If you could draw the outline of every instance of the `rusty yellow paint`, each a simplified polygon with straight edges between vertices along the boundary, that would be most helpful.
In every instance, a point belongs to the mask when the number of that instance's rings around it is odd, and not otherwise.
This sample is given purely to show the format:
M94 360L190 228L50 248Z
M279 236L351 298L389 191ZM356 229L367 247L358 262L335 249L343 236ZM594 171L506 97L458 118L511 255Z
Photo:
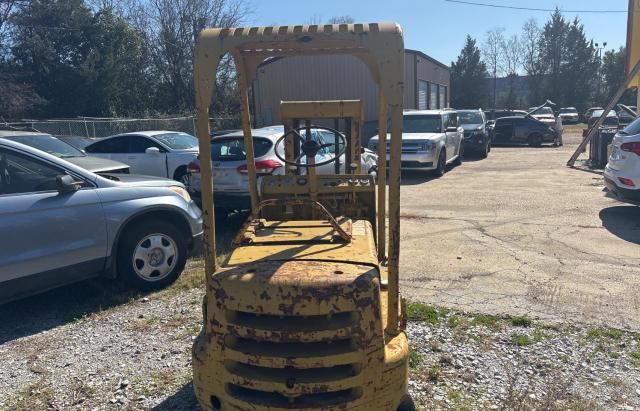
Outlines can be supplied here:
M408 340L404 332L405 314L398 288L400 149L404 67L404 46L400 26L390 23L352 24L211 29L202 31L195 49L194 67L197 113L197 133L200 143L203 203L206 294L203 303L204 326L193 345L193 383L198 401L204 410L289 410L293 409L352 410L396 410L407 391ZM380 117L392 115L389 185L389 262L384 267L384 244L385 177L380 179L376 204L375 182L370 177L358 175L362 106L359 101L283 102L281 113L285 127L292 128L294 121L330 117L351 119L351 134L357 141L350 144L352 163L357 163L352 174L325 176L309 172L307 176L296 176L288 168L286 176L265 176L258 191L251 132L248 91L259 64L267 58L319 54L349 54L363 60L380 89ZM237 235L227 261L218 269L215 258L212 170L208 110L215 93L215 75L221 56L229 52L236 62L252 209L251 217ZM290 142L285 143L287 157L293 152Z

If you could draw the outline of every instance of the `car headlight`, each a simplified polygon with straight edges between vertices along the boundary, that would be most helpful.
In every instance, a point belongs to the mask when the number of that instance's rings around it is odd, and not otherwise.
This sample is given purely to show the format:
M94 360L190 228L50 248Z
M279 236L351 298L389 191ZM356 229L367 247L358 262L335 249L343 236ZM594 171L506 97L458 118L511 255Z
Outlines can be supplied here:
M185 201L190 202L191 198L187 190L182 187L178 186L170 186L171 190L173 191L185 200Z
M433 141L429 141L422 144L422 148L426 151L430 151L434 148L434 144L435 145Z

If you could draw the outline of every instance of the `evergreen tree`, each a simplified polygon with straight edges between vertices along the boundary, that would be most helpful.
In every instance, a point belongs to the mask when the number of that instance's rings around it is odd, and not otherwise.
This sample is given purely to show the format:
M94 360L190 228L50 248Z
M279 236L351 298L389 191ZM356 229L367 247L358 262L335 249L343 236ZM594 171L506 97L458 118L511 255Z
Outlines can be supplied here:
M461 108L475 108L484 106L488 103L487 98L487 84L486 80L488 77L486 66L481 59L480 51L476 45L476 41L471 36L467 36L466 43L456 61L451 63L451 103L452 107Z
M621 47L617 50L610 50L606 51L603 57L602 68L604 101L610 100L620 86L625 81L626 77L625 71L627 55L625 47ZM636 101L635 92L631 90L626 90L619 103L630 105L635 105Z
M547 80L545 86L543 87L544 93L543 99L550 99L556 102L560 101L563 79L561 72L563 57L566 50L565 44L569 27L569 25L557 8L552 14L550 20L546 22L542 30L539 46L540 50L540 59L546 73ZM543 102L534 102L533 104L540 104Z
M574 106L582 108L590 103L593 94L600 84L597 74L598 68L598 63L594 46L592 41L587 41L583 26L577 18L569 25L563 44L562 58L559 76L560 80L559 88L560 94L557 98L560 105L565 106Z

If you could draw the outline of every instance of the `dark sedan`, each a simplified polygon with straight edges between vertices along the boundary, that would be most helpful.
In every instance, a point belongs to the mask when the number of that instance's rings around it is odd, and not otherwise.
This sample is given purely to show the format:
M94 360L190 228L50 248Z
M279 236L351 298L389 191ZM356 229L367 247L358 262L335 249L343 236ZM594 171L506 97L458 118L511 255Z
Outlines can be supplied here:
M554 142L556 136L554 131L544 123L535 119L530 117L513 116L511 117L505 117L497 119L493 131L492 142L496 144L528 144L535 147L547 142Z
M457 110L458 116L458 123L464 130L464 152L468 153L472 152L477 153L483 158L487 158L491 145L491 141L486 126L486 119L483 111L478 109L474 110Z

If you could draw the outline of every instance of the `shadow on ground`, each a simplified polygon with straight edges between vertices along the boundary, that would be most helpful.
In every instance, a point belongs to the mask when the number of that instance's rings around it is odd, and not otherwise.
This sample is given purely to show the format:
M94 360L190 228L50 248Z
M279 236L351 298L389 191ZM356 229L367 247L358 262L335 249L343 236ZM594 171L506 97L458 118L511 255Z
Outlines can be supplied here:
M197 402L194 391L192 382L189 382L182 387L174 394L166 399L151 410L158 411L183 410L201 410Z
M62 287L43 293L5 304L0 306L0 345L13 340L45 331L94 313L143 297L145 293L127 289L116 281L98 278ZM245 215L236 213L225 219L218 219L216 227L216 242L219 248L218 252L227 252L232 238L243 223ZM197 256L202 254L202 246L195 246L192 254Z
M601 210L599 216L604 227L610 232L623 240L637 244L640 244L640 207L636 206L615 206Z

